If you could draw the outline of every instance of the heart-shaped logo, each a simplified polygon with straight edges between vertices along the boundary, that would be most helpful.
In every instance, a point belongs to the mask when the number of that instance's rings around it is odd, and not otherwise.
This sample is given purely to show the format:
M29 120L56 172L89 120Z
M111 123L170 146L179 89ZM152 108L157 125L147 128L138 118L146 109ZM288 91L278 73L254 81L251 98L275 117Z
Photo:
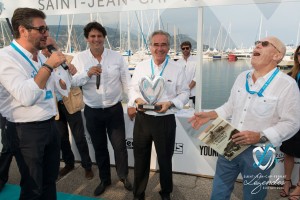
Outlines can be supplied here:
M162 76L155 76L154 78L150 78L147 76L144 77L142 77L139 82L139 88L142 95L146 101L150 104L154 105L162 95L164 91L165 87L165 82Z
M255 162L253 165L254 167L258 167L263 170L270 168L275 160L276 154L275 150L272 146L269 146L265 147L257 147L253 149L253 158Z

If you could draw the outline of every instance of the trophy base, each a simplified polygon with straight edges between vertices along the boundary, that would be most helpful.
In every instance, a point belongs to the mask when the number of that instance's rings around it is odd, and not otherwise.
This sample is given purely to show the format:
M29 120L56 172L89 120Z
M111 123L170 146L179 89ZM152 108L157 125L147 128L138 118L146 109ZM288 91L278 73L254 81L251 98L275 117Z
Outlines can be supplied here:
M141 109L148 111L152 110L150 111L156 111L161 110L162 106L160 105L156 105L146 104L145 104L138 105L138 108Z

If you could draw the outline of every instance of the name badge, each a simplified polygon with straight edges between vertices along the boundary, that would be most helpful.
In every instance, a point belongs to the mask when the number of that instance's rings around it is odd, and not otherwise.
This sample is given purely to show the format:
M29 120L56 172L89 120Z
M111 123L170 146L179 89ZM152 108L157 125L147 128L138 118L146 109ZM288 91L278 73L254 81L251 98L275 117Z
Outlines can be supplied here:
M51 90L47 90L46 92L45 99L46 100L53 98L53 95Z

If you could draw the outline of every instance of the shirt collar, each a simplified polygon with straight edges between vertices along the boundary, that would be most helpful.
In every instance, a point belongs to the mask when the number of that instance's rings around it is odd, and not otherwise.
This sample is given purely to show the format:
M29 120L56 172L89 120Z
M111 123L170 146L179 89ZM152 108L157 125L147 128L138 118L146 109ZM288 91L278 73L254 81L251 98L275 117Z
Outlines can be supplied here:
M166 63L167 60L166 58L168 57L165 58L165 60L160 65L157 65L155 63L154 60L153 60L153 65L154 67L160 68L165 65L164 64ZM168 56L168 55L167 55ZM153 59L153 58L152 59Z
M266 79L267 81L272 74L273 74L276 69L276 67L273 69L265 75L261 77L260 76L257 80L261 79L266 81ZM253 69L251 72L249 78L248 76L248 80L250 78L252 81L252 77L255 70Z
M20 45L16 40L11 41L23 52L26 56L32 60L33 60L33 54Z
M101 56L102 57L101 62L102 63L104 56L105 58L108 54L108 51L105 47L104 50ZM88 54L91 58L96 60L96 59L91 52L91 49L89 49Z

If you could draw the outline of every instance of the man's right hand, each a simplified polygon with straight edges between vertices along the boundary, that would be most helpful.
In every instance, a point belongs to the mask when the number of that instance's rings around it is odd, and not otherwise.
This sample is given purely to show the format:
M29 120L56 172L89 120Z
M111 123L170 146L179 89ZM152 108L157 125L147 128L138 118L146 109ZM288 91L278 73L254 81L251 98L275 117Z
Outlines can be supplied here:
M139 110L138 105L143 105L147 103L142 99L141 98L137 98L135 101L137 108L138 111L140 111L144 112L146 110L142 109L140 109Z
M135 119L136 113L136 108L134 107L128 107L127 109L127 113L131 121L133 121L134 117Z
M92 75L100 75L102 73L102 69L101 68L97 66L92 66L94 67L91 67L87 73L87 74L90 78Z
M54 68L55 68L59 67L62 63L66 62L66 58L65 57L61 52L57 51L55 52L53 52L50 57L49 57L45 63Z
M218 117L217 113L215 111L211 111L209 112L200 112L194 113L194 116L189 119L188 122L191 123L192 127L197 130L203 125L207 123L209 121Z

